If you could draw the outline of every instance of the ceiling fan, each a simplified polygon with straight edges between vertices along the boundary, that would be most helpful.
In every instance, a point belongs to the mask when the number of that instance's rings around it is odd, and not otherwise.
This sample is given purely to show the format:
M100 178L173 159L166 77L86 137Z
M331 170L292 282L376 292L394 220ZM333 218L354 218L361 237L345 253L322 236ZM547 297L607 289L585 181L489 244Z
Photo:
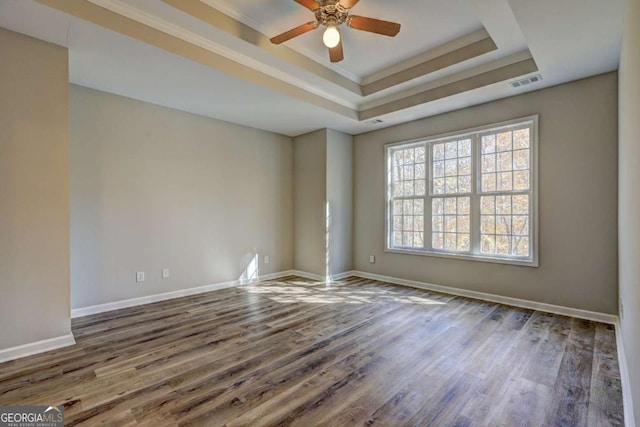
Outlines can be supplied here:
M393 37L400 31L401 25L397 23L348 14L351 10L360 0L293 0L315 13L316 20L307 23L269 39L273 44L280 44L293 38L313 30L322 25L327 27L323 36L323 42L329 49L330 62L338 62L344 59L342 43L338 27L343 24L355 29Z

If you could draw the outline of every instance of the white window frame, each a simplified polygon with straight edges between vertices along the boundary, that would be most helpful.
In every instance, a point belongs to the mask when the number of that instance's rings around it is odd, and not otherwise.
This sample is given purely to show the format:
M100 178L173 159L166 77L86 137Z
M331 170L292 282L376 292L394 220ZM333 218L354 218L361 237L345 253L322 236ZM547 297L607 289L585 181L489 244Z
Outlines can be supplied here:
M538 127L539 115L534 115L478 127L411 140L389 143L384 146L385 188L385 252L392 253L417 255L533 267L539 267L539 218L538 205L539 193ZM397 248L392 246L392 230L393 224L391 182L391 152L396 148L422 145L426 147L427 177L425 196L410 197L424 199L424 249ZM527 124L530 129L531 159L530 168L530 190L522 192L513 191L484 193L480 192L480 168L481 148L480 139L482 134L515 128ZM480 196L496 194L530 194L529 212L531 257L513 257L484 255L480 254ZM432 195L432 144L452 140L458 140L471 137L472 143L472 194L452 194ZM471 252L457 253L432 249L432 221L431 202L434 197L471 197L470 222Z

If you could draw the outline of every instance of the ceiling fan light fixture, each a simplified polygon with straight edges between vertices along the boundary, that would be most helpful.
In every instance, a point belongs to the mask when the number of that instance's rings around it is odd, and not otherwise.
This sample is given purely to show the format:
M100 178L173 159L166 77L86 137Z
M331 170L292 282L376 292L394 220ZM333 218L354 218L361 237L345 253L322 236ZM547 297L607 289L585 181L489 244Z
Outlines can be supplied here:
M331 25L328 26L323 35L323 41L326 47L333 48L337 46L340 42L340 37L341 39L340 33L336 26Z
M397 35L401 28L401 24L393 22L355 15L350 15L351 8L357 4L360 0L292 0L313 12L315 16L315 20L299 26L271 38L272 43L278 45L320 27L326 27L323 36L323 43L329 50L329 58L332 63L339 62L344 59L344 54L340 31L338 27L344 24L351 29L393 37Z

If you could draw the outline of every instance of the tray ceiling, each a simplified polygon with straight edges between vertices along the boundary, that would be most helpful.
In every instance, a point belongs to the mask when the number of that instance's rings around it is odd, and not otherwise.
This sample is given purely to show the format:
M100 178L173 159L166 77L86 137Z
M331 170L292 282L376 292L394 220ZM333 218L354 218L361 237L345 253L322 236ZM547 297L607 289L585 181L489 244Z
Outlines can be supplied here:
M362 0L351 10L354 14L401 23L402 29L395 39L349 29L340 30L344 40L345 60L332 67L356 79L361 79L394 64L408 59L478 30L483 29L483 25L470 2L466 0L411 0L400 2L392 2L385 0ZM223 0L202 0L202 2L215 8L271 37L313 19L313 13L292 1L267 0L269 1L239 0L231 2ZM326 48L322 43L322 32L318 30L303 35L286 43L289 47L330 67Z
M270 44L268 38L314 18L311 12L291 0L57 0L0 0L0 26L69 47L71 82L191 112L294 136L323 126L356 134L617 69L623 8L623 0L564 0L561 4L554 0L529 1L525 0L416 0L408 1L362 0L352 9L355 14L399 22L403 27L395 39L345 28L342 32L346 60L331 64L319 29L278 46ZM540 73L543 81L513 90L508 83L514 79ZM274 104L281 113L274 114Z

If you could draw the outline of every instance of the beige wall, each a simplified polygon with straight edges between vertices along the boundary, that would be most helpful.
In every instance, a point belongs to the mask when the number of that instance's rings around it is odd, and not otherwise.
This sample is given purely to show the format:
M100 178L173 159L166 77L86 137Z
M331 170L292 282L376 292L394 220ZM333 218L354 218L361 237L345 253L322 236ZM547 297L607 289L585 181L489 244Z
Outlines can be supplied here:
M71 235L72 307L77 308L238 279L253 257L258 254L260 275L292 269L292 142L290 138L157 106L72 85L71 90ZM142 283L135 283L135 271L144 271L147 279ZM170 268L170 279L161 279L161 269ZM264 255L270 256L270 264L263 264Z
M636 422L640 422L640 222L640 82L637 78L640 74L640 8L640 0L628 0L627 5L625 29L621 58L619 87L620 93L619 188L619 258L620 299L624 306L623 315L621 319L621 329L628 367Z
M332 130L327 130L327 149L326 166L327 192L326 199L330 210L328 241L328 252L329 276L353 270L353 259L352 255L353 249L352 237L353 203L353 136Z
M295 230L294 235L295 269L301 271L324 277L352 270L353 168L353 136L330 129L323 129L294 138L294 189Z
M327 149L326 140L327 130L323 129L294 138L294 208L295 216L294 249L295 257L294 266L296 270L323 276L326 274L326 248L325 244L326 222L326 157Z
M68 50L26 36L0 29L0 186L0 323L3 327L0 333L0 349L70 334L69 279L69 173L68 100Z
M357 270L482 292L607 313L617 313L617 74L611 73L595 77L422 120L355 137L355 212L354 263ZM385 194L384 183L384 144L434 135L503 121L539 113L540 268L536 268L392 253L384 253ZM374 265L368 262L369 254L378 256Z

